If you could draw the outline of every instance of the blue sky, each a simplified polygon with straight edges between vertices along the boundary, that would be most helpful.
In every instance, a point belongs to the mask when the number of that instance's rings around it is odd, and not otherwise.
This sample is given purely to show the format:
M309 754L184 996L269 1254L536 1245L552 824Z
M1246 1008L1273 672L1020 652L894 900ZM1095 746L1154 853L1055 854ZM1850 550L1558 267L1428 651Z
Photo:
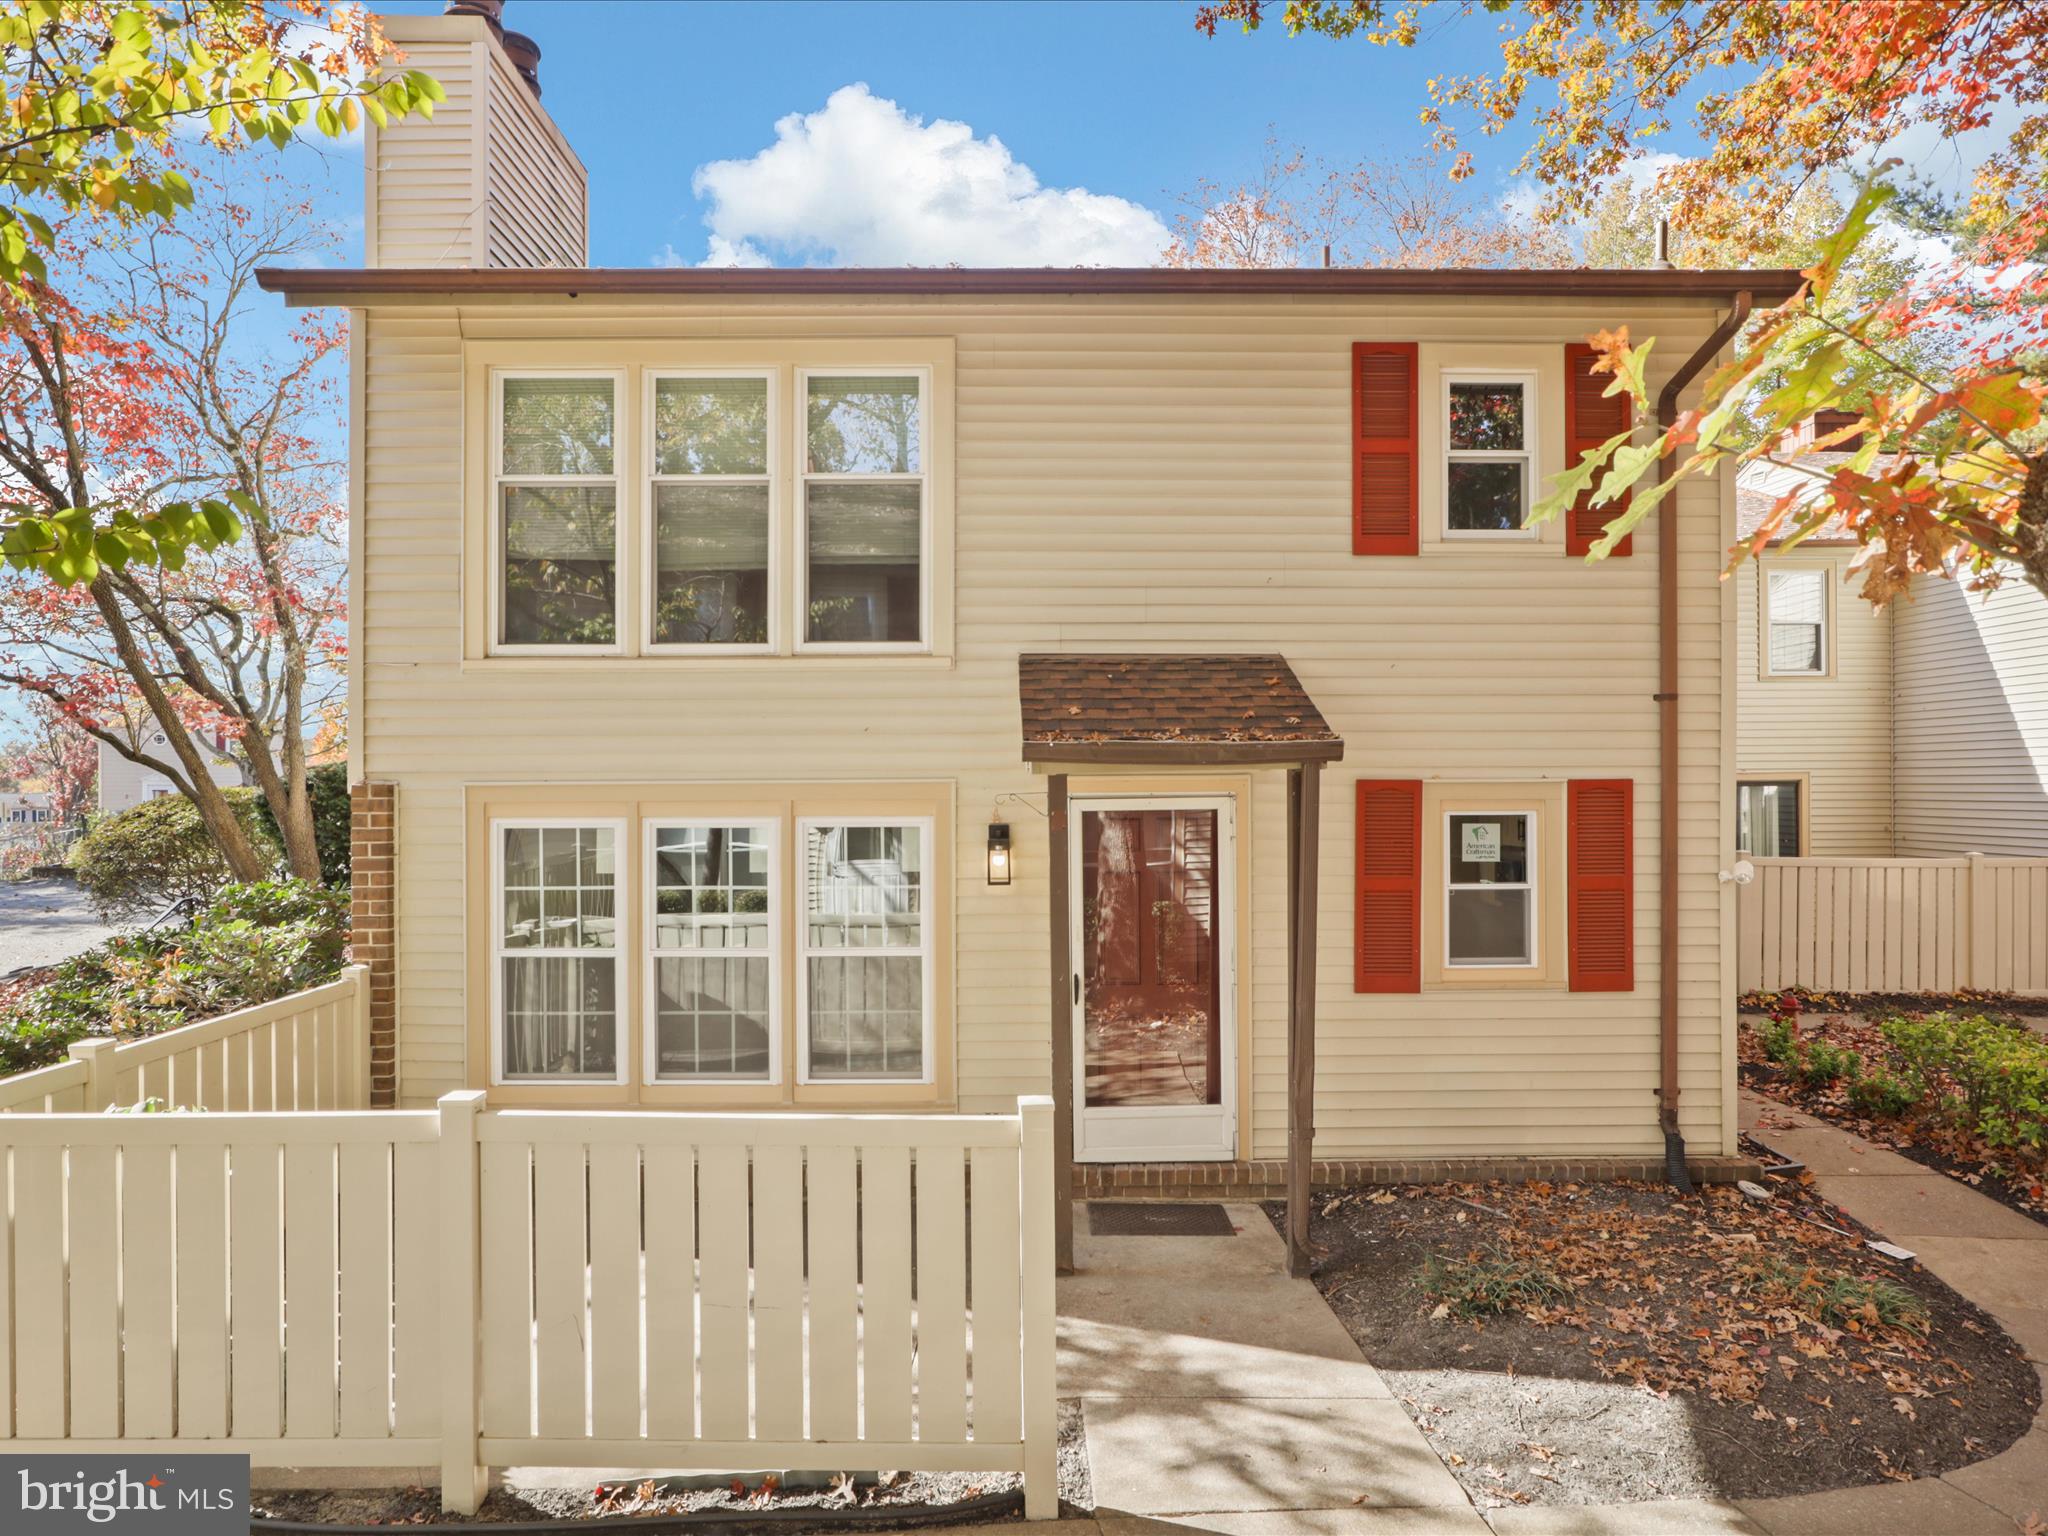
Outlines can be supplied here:
M775 122L791 112L819 112L835 90L858 82L915 118L962 121L981 139L992 135L1047 188L1082 188L1162 211L1200 176L1231 182L1254 171L1269 127L1335 162L1422 149L1427 135L1417 119L1428 75L1479 66L1498 57L1490 21L1470 23L1411 51L1309 37L1290 40L1276 24L1249 38L1232 31L1207 41L1192 28L1193 7L1168 0L1083 4L796 3L780 4L615 3L611 0L510 0L505 23L541 45L544 101L591 171L593 263L650 266L667 251L692 264L706 255L705 205L692 193L692 172L705 163L751 157L775 141ZM1520 146L1494 140L1481 149L1481 187L1504 192ZM404 0L380 10L438 14L439 0ZM352 177L337 177L337 203L353 205L360 199Z

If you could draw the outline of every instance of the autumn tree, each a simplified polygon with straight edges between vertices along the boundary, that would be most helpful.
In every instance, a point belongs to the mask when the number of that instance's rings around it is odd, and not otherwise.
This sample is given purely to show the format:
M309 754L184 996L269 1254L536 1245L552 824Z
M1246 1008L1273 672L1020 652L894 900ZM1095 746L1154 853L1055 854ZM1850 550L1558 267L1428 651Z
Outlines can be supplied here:
M87 503L133 515L172 499L236 498L246 536L180 552L162 563L102 564L86 582L62 586L33 571L13 574L0 597L0 679L51 703L121 755L165 774L195 805L236 879L265 879L268 862L211 778L209 738L224 739L269 804L293 875L320 878L307 780L307 738L340 688L345 502L334 438L339 405L334 366L346 335L338 321L306 318L276 347L255 345L247 329L258 267L305 262L325 244L305 200L258 185L250 196L218 186L177 224L124 231L97 229L87 243L59 248L51 272L69 298L31 278L19 303L0 298L7 331L0 353L0 488L19 503L53 508ZM166 748L152 751L144 721L165 735Z
M42 326L54 336L66 322L65 300L47 264L66 214L118 228L160 228L193 203L193 186L181 168L181 150L204 141L220 151L254 143L281 149L305 132L336 138L356 130L365 116L377 121L431 110L442 90L423 73L388 71L390 49L367 6L295 0L18 0L0 11L0 288L6 289L11 327ZM36 569L62 585L90 584L103 569L175 559L187 547L209 548L237 535L240 503L234 496L101 506L83 477L59 499L41 495L0 509L0 553L17 569ZM57 364L62 348L46 343L42 350Z
M53 827L62 828L78 823L90 807L97 785L98 753L96 741L58 706L45 698L27 700L23 727L0 751L0 764L16 784L38 783L50 797Z
M1452 183L1430 154L1397 160L1370 157L1348 166L1334 165L1269 137L1254 175L1232 186L1204 179L1180 197L1173 242L1161 259L1175 268L1315 266L1327 247L1331 265L1349 267L1555 267L1573 259L1569 244L1547 226L1508 217Z

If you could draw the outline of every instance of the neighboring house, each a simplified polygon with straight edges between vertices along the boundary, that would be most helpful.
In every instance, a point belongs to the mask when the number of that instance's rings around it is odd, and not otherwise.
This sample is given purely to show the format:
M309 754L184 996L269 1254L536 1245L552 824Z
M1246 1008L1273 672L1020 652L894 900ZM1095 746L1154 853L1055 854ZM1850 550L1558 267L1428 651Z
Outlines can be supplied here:
M1823 529L1819 536L1737 567L1731 579L1739 597L1737 846L1758 856L1812 857L2048 856L2048 601L2013 571L1994 593L1972 595L1960 582L1916 577L1906 598L1875 609L1859 595L1854 540ZM1740 529L1751 533L1774 500L1793 484L1790 471L1765 465L1744 470L1738 500Z
M391 18L390 35L448 94L433 117L368 132L366 269L266 271L266 288L352 313L354 490L349 737L356 812L357 954L373 967L374 1087L408 1106L472 1085L500 1104L1002 1111L1053 1086L1084 1164L1258 1164L1307 1149L1326 1160L1563 1158L1661 1166L1660 1092L1698 1155L1736 1153L1731 887L1735 594L1715 580L1734 533L1734 484L1686 482L1671 543L1653 519L1618 558L1586 564L1589 523L1523 525L1542 479L1615 429L1581 340L1618 323L1658 337L1657 367L1706 361L1739 294L1776 302L1795 273L1383 271L588 270L583 168L481 20ZM1663 555L1679 576L1673 608L1659 603ZM1667 803L1676 861L1659 857Z
M167 775L125 757L103 741L98 746L98 807L101 814L112 814L154 798L178 792ZM210 756L209 771L214 782L225 787L240 787L248 781L242 766L228 754L224 738L195 731L195 744ZM141 747L144 752L165 761L173 760L165 732L152 725L141 732Z
M0 834L11 840L32 835L51 826L55 815L52 798L48 791L32 790L0 791Z

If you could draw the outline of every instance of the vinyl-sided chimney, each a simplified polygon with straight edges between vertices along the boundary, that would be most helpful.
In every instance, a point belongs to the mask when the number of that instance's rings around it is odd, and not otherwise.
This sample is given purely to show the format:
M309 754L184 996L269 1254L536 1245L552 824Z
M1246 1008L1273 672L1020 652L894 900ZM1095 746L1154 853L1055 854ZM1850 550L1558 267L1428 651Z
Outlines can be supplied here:
M403 68L424 70L438 81L447 96L429 119L417 115L365 129L365 265L369 267L580 267L587 264L587 179L584 167L541 103L535 67L540 52L528 39L505 33L489 0L452 0L448 15L382 17L385 34L404 55Z

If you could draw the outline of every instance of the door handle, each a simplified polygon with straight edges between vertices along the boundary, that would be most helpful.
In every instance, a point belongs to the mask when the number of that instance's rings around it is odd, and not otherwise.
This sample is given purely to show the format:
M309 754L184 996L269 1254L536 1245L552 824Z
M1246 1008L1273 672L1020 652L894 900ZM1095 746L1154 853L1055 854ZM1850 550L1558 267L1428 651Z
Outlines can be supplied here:
M1081 1000L1081 979L1078 973L1074 973L1072 978L1073 1004L1078 1005Z

